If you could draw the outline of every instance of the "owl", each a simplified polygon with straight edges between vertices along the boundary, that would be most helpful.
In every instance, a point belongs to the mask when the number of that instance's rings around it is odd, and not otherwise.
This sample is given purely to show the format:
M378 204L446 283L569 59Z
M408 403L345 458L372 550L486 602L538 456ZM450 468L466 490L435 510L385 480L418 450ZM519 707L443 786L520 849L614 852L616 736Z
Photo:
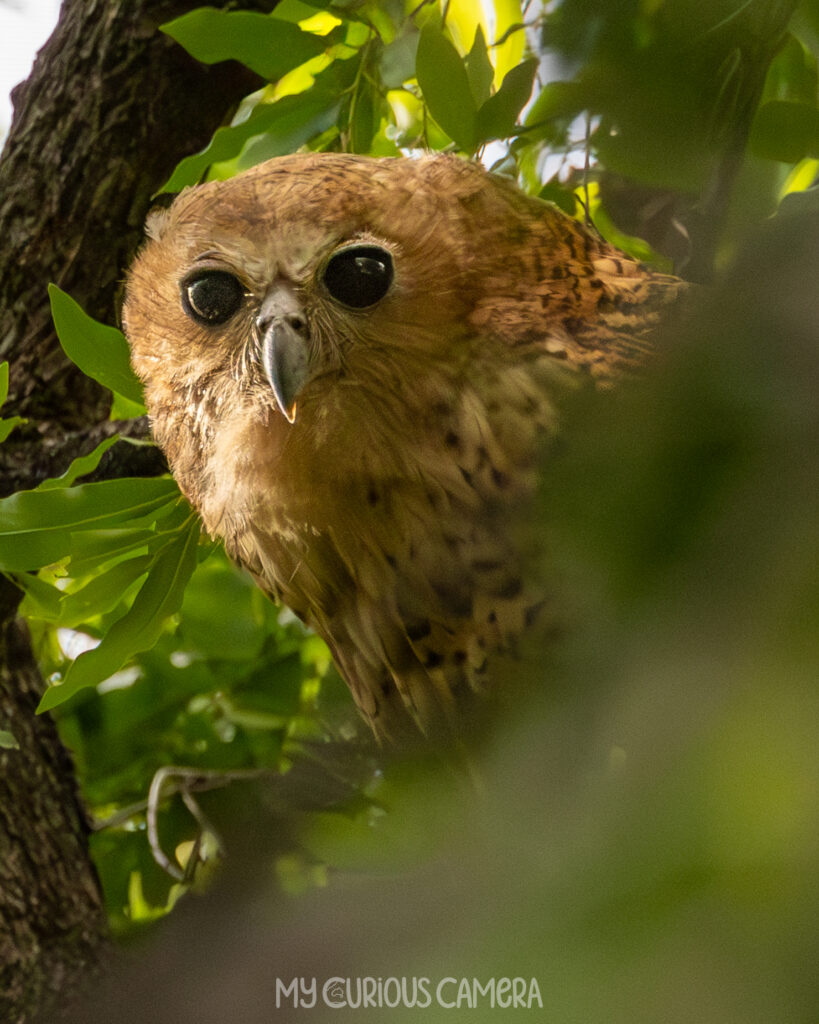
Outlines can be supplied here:
M510 654L548 602L540 584L528 579L526 534L512 526L535 494L542 445L560 429L560 399L578 386L606 383L645 359L652 329L683 286L676 278L648 271L553 206L522 194L512 183L454 155L375 159L343 154L305 154L273 159L227 181L215 181L183 191L168 209L149 217L148 240L128 275L123 315L135 370L143 381L154 434L184 492L209 530L274 599L285 604L325 640L360 709L379 737L394 737L416 727L430 735L456 731L473 693L482 691L493 659Z

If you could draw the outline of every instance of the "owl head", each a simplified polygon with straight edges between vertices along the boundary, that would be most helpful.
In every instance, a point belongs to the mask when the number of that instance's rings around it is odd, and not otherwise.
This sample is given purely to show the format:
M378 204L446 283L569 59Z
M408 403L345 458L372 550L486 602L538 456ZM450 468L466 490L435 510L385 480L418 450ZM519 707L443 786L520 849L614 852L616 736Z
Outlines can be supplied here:
M229 181L210 183L184 191L168 209L151 217L148 226L149 240L130 273L123 316L135 367L151 394L172 380L190 387L222 377L267 403L287 422L293 423L302 405L318 399L329 380L363 386L374 377L383 388L395 372L409 372L437 361L449 363L468 326L469 315L486 289L498 289L502 276L514 287L515 263L510 245L522 240L526 225L509 217L510 207L524 199L502 184L487 187L491 179L475 165L453 158L375 159L323 154L277 158ZM501 247L510 250L510 260L497 266Z

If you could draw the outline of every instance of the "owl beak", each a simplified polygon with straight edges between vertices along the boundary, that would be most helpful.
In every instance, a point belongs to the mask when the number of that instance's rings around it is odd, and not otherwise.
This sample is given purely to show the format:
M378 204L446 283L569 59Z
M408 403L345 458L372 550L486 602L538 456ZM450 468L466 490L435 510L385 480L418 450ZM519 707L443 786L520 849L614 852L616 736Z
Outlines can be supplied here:
M291 425L295 421L297 409L296 399L308 376L309 362L308 327L302 307L291 286L285 283L278 283L265 298L256 320L256 324L261 340L261 362L280 410Z

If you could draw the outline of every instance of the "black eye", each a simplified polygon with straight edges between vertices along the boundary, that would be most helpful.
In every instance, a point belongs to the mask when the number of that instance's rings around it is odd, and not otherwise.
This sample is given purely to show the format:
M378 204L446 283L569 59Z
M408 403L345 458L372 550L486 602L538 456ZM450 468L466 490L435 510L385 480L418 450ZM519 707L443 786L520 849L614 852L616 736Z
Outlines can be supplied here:
M385 296L393 280L393 267L391 254L381 247L369 245L355 245L344 249L333 255L326 266L323 277L324 284L332 297L345 306L358 309L372 306Z
M244 289L240 282L230 273L219 270L203 270L182 281L181 290L183 307L188 315L198 323L210 326L225 323L238 311L244 296Z

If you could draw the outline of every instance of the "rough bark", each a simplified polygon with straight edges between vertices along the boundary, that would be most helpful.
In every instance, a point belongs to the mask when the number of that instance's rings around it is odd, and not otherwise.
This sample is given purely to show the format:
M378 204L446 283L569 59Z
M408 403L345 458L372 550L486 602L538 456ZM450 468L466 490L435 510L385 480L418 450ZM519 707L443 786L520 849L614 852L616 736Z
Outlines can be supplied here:
M109 396L67 363L52 330L46 288L54 280L96 318L115 324L119 282L141 235L141 227L151 199L181 157L202 147L243 96L259 86L258 79L239 65L228 63L208 68L196 62L156 29L159 24L201 4L188 0L65 0L57 29L39 55L29 80L14 91L15 116L0 164L0 357L11 362L11 396L4 411L29 418L0 449L0 491L30 487L58 471L105 433ZM61 1002L105 951L105 917L96 876L88 854L84 816L75 785L71 760L49 719L33 715L42 686L25 628L15 620L16 590L0 580L0 728L13 734L19 747L0 751L0 1017L4 1022L27 1021L59 998ZM276 0L214 4L271 11ZM111 474L121 474L115 458Z
M103 0L66 0L57 29L39 55L31 77L14 92L15 116L0 165L0 216L5 243L0 253L0 358L11 360L12 399L9 409L37 419L40 429L56 420L63 428L82 429L105 414L108 399L104 392L68 364L54 338L44 287L51 280L70 293L90 315L108 322L116 322L116 297L123 270L140 239L144 216L152 197L180 158L202 147L233 105L259 82L250 72L231 62L205 69L156 29L160 23L198 4L166 0L140 0L126 4Z
M74 783L71 761L59 740L51 718L34 714L42 688L39 673L31 654L28 634L22 623L7 619L0 634L0 711L5 729L11 728L17 748L0 750L0 1019L13 1022L34 1007L49 1008L66 984L74 987L98 957L105 937L105 920L96 874L88 858L85 815Z

